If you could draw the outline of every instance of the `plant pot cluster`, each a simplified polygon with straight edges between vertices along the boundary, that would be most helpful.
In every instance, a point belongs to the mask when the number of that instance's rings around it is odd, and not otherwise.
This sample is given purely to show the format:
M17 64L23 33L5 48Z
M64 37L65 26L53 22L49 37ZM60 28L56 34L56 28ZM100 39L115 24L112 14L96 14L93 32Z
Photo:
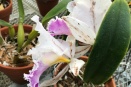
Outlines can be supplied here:
M56 5L57 5L57 4L59 0L36 0L37 4L39 10L41 15L44 16ZM0 10L0 19L4 20L8 22L9 22L10 15L12 12L12 7L13 3L12 5L12 0L7 0L8 4L8 6L2 10Z
M25 79L24 81L23 75L24 73L27 74L29 73L29 69L30 71L33 67L33 62L29 62L28 64L24 65L23 66L21 62L21 65L17 67L18 66L9 66L3 65L3 61L1 59L0 64L0 71L7 75L12 81L18 84L23 84L28 83ZM9 22L9 18L11 13L12 13L12 6L13 0L5 0L1 1L3 3L0 3L0 4L4 5L6 1L7 7L3 8L5 9L0 10L0 19L4 21ZM9 29L10 31L9 27L5 27L3 25L0 29L1 35L3 38L4 39L8 37L9 37ZM26 33L30 33L32 30L32 26L28 25L23 25L24 32ZM13 27L16 33L18 30L18 25L13 25Z

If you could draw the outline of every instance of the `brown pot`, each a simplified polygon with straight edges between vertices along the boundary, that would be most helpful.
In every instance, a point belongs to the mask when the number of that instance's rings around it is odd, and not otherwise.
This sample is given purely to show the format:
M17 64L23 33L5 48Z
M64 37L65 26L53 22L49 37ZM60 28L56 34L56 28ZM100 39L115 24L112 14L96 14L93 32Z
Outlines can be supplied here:
M106 83L104 83L105 86L103 87L116 87L116 86L115 82L113 78L109 79ZM56 76L59 72L60 71L68 64L62 63L60 64L56 67L56 71L54 72L54 76ZM79 58L77 58L86 62L88 58L87 56L83 56ZM54 87L58 87L56 83L54 86Z
M44 16L56 5L57 5L57 4L59 0L36 0L37 4L38 7L41 15Z
M0 65L0 71L4 72L12 81L18 84L24 84L28 82L25 80L24 81L23 74L26 73L28 74L29 72L29 70L31 70L33 66L33 63L30 64L26 65L28 66L13 67L5 66L1 64ZM8 34L8 28L6 27L2 27L4 28L0 29L2 36L7 36ZM25 32L30 32L32 30L32 26L26 25L24 25ZM16 24L14 27L17 32L18 27Z
M6 0L9 2L9 6L2 10L0 10L0 19L4 20L8 22L9 22L9 18L12 11L12 0Z

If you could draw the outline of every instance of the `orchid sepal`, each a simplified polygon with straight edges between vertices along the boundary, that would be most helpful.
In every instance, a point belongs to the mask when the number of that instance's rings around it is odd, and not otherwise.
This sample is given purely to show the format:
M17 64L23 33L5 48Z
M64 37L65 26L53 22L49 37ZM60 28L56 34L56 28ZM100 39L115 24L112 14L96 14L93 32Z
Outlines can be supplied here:
M52 36L61 35L71 35L71 33L68 27L64 21L63 19L56 17L56 19L51 19L48 24L47 28L50 33Z

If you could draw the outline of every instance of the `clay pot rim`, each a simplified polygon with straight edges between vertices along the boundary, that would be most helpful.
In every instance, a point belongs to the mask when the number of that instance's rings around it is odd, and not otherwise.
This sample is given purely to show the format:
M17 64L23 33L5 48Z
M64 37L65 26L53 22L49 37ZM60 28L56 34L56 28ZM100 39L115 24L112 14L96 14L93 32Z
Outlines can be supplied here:
M9 7L8 5L5 9L1 10L0 9L0 13L1 13L8 9L12 7L12 0L8 0L9 2Z
M33 66L33 62L31 62L31 63L25 66L12 67L3 65L4 64L0 64L0 68L1 67L9 69L15 69L19 70L31 67ZM9 28L7 27L2 27L4 28L0 28L0 31L7 30ZM24 24L23 27L27 27L32 28L32 26L30 25ZM13 25L13 27L18 27L17 23L16 25Z
M17 67L4 66L3 64L0 64L0 67L5 68L9 70L10 68L10 70L14 69L15 70L19 70L31 67L33 66L33 63L31 63L25 66Z
M26 24L24 24L23 27L30 27L31 28L33 26ZM8 27L7 27L3 26L5 27L0 28L0 32L1 31L5 29L8 29ZM14 24L13 27L18 27L18 24Z

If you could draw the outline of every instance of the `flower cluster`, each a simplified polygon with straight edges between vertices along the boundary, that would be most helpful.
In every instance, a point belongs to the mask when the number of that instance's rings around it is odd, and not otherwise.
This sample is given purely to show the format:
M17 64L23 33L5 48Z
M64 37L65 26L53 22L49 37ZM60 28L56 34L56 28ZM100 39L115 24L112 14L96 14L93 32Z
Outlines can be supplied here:
M111 4L111 0L75 0L68 3L67 8L69 12L69 15L61 17L62 18L57 17L53 19L52 19L48 22L47 31L46 30L43 26L41 22L39 22L39 18L38 16L34 16L32 19L36 24L35 30L39 32L40 34L40 36L38 38L38 42L37 46L31 49L28 53L28 55L32 55L32 57L34 61L34 66L32 70L31 69L30 74L24 74L24 78L30 82L28 85L30 87L38 87L39 85L39 79L42 73L49 67L57 63L64 62L68 63L69 64L65 67L66 69L63 69L66 71L61 71L61 74L59 74L59 79L58 77L55 81L53 79L49 81L54 81L52 84L46 84L49 82L43 82L44 86L52 85L56 83L64 74L67 70L68 67L75 76L79 75L79 71L81 67L85 64L84 61L76 59L88 52L90 48L94 43L96 36L97 33L101 23L104 17L106 12L110 6ZM67 35L67 36L66 40L58 39L57 39L52 36L56 36L58 35ZM82 42L84 44L81 46L76 46L76 41ZM100 4L103 3L105 4Z

